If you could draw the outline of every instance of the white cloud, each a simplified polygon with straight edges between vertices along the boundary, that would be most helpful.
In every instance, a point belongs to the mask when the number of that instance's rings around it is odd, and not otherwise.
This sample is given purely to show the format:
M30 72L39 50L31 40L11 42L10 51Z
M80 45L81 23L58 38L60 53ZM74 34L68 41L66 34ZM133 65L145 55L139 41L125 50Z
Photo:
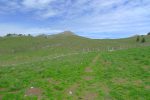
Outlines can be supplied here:
M148 12L150 9L150 3L145 5L146 4L142 3L138 1L140 0L125 2L129 4L125 4L124 0L108 0L111 2L109 2L105 0L93 0L93 2L85 9L92 9L92 13L91 11L90 14L86 14L81 16L80 17L68 20L69 19L64 20L61 25L62 25L65 23L72 23L63 27L66 27L72 30L76 30L81 32L85 32L85 31L90 33L91 32L127 32L135 32L139 31L140 32L144 31L144 32L149 30L149 28L150 22L149 24L150 18L149 20L150 13ZM79 10L81 8L82 10L82 6L78 5ZM104 11L105 10L107 11Z
M30 16L34 16L33 19L35 21L43 21L43 25L45 20L46 24L49 22L49 26L53 27L55 29L60 29L71 30L77 32L85 32L89 33L100 32L100 33L105 32L114 32L118 33L121 32L126 33L124 32L135 33L139 32L142 33L148 31L149 31L150 27L150 12L149 14L150 8L150 1L148 0L20 0L18 3L18 0L1 0L4 1L8 1L10 2L6 2L4 6L0 6L1 12L0 10L0 15L3 11L6 12L10 11L14 12L19 11L23 13L27 14ZM25 31L25 29L23 29L19 31ZM32 29L28 31L34 32ZM38 31L44 31L44 29L40 30ZM38 30L37 28L33 28L33 29ZM20 28L16 28L16 30L19 29Z
M12 13L16 11L16 9L19 9L20 7L20 5L18 4L19 3L14 0L8 1L10 0L3 0L1 1L0 2L0 14L8 14Z
M52 3L57 0L24 0L20 3L23 5L24 10L29 11L34 11L34 15L37 17L38 15L38 18L35 19L42 19L40 18L45 19L46 19L53 16L57 15L57 11L54 9L52 9L51 3Z
M44 9L48 7L50 3L51 3L55 0L23 0L22 5L26 7L27 8L32 9L30 8L37 9Z

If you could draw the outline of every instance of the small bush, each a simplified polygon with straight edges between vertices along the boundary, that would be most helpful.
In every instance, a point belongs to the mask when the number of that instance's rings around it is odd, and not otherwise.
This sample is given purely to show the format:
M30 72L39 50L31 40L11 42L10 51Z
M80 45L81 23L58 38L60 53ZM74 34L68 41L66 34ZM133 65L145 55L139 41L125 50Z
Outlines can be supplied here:
M139 42L140 40L140 36L137 36L136 41Z
M146 41L144 37L143 37L141 41L141 43L145 43Z

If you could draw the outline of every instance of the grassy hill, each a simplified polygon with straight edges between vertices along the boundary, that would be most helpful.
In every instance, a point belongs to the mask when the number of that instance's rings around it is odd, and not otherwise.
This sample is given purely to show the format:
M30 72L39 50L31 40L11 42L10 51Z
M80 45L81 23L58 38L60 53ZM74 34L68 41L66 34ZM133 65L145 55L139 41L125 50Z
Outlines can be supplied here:
M137 43L136 41L136 37L127 38L121 39L91 39L75 35L74 33L67 31L62 33L48 36L41 36L33 37L29 36L13 37L6 37L0 38L0 63L1 65L6 64L13 64L19 61L20 62L27 62L31 60L41 59L41 57L50 56L54 57L57 56L66 54L75 53L94 51L106 51L114 49L123 49L139 47L144 46L149 46L150 44L150 36L145 36L146 40L146 42L144 43Z
M146 41L145 43L136 43L136 37L127 38L123 39L91 39L78 36L71 32L65 32L63 33L57 34L45 37L46 36L30 37L32 36L10 37L6 37L0 38L0 100L53 100L118 100L150 100L150 78L149 80L150 74L150 52L149 54L150 46L150 37L145 35Z

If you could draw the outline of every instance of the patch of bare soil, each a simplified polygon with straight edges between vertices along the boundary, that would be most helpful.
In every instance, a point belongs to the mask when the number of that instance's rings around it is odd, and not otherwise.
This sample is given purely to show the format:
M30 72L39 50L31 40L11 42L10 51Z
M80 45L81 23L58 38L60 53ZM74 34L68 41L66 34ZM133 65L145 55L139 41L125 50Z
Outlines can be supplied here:
M150 90L150 85L146 85L144 88L147 90Z
M40 100L40 99L42 95L42 90L38 88L30 87L32 88L27 89L25 95L26 96L37 96L38 98L38 100Z
M2 100L3 96L1 94L0 96L0 100Z
M142 69L143 67L144 71L150 71L150 66L143 66Z
M91 76L84 76L83 79L88 81L93 79L93 77Z
M128 82L128 80L124 78L116 78L112 79L112 82L116 84L127 84Z
M65 94L70 95L71 96L75 94L76 90L79 86L77 83L73 85L66 90L65 89Z
M142 80L135 80L131 83L133 83L133 85L140 86L144 83L143 82Z
M95 100L98 96L98 94L96 93L86 93L83 97L79 97L79 99L84 100Z
M93 72L92 68L90 67L86 67L85 72Z
M88 84L88 87L93 89L94 87L95 89L100 86L96 83L91 83L93 84Z
M106 65L110 65L113 64L109 61L104 61L103 64Z
M47 79L49 83L54 84L58 84L56 85L60 84L60 81L52 79L53 78L49 78Z
M79 86L79 85L80 84L76 83L72 85L64 91L64 95L63 100L69 100L66 98L70 97L74 99L72 100L79 100L77 98L77 93L76 95L77 91L77 90Z
M0 92L6 91L8 89L4 88L0 88Z

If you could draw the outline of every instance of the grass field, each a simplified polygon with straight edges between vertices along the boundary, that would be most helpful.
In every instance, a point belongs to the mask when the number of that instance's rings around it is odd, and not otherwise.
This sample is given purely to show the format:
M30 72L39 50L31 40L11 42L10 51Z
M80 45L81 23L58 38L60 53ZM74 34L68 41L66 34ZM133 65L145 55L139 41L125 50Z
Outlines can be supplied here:
M0 91L0 100L65 100L150 100L150 47L148 47L150 44L150 37L146 35L146 42L142 44L135 41L136 39L135 37L123 39L118 39L112 40L108 39L104 40L94 40L81 37L73 35L69 35L59 34L47 38L43 37L16 37L0 38ZM109 48L113 47L115 51L109 51L108 47Z

